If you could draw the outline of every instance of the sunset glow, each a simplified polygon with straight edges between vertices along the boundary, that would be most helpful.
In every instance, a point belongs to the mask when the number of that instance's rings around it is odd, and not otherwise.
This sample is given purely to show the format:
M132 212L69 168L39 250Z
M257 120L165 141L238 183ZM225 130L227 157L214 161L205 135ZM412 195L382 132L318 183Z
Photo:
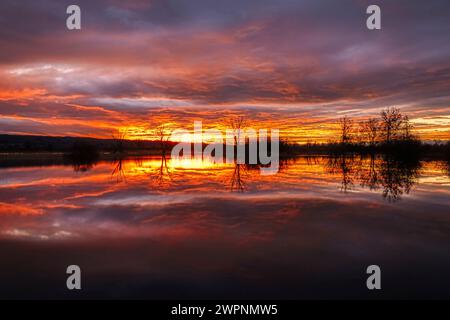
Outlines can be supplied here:
M274 2L266 9L259 7L256 0L242 5L239 1L227 3L228 9L208 3L187 2L182 4L135 0L125 3L106 1L78 1L86 14L81 31L75 32L67 31L61 23L65 9L63 3L26 1L27 6L20 6L11 1L1 1L0 10L8 13L2 21L0 63L0 134L28 134L59 136L82 136L109 138L118 130L126 130L128 139L156 139L154 127L164 124L171 129L182 128L191 129L194 120L201 120L209 127L224 130L230 117L242 114L253 127L280 129L281 136L295 142L317 141L324 142L335 139L337 117L348 114L357 119L377 115L386 106L396 106L409 115L417 133L423 140L450 139L450 66L449 25L445 15L449 5L440 2L427 6L428 14L416 20L421 7L413 5L404 6L394 0L384 3L383 31L372 33L359 25L358 11L364 12L365 2L350 2L338 8L313 1ZM27 22L17 25L17 14L28 16ZM403 14L390 17L400 10Z
M43 300L137 300L143 303L101 305L102 317L108 309L117 317L121 305L129 318L141 306L151 319L277 318L306 313L300 300L444 300L450 298L450 41L450 0L160 0L0 0L0 299L40 301L32 308L48 305Z

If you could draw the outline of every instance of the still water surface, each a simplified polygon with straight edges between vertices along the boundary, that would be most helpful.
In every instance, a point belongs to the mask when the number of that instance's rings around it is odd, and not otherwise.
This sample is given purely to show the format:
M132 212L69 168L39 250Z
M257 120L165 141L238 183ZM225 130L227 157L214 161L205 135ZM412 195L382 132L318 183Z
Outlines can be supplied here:
M279 174L262 177L258 168L241 165L216 164L204 159L179 160L156 157L141 157L116 161L105 161L90 165L5 166L0 169L0 297L50 298L55 297L77 298L81 297L140 298L367 298L450 297L450 179L447 165L443 162L427 161L406 164L380 159L301 157L283 162ZM65 269L70 263L81 266L83 279L81 292L67 291ZM382 291L370 292L366 289L366 267L372 264L380 265L382 272Z

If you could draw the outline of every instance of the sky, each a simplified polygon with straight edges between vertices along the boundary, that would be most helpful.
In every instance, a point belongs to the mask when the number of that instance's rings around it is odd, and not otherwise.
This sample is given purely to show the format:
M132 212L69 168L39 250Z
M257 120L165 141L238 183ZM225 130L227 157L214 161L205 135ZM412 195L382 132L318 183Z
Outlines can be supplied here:
M234 0L222 1L190 0L156 1L132 0L128 1L110 0L50 0L30 1L2 0L0 4L0 134L30 134L60 136L85 136L109 138L118 130L125 131L130 139L153 139L155 127L164 124L171 129L192 128L195 120L202 120L205 128L226 128L231 118L243 115L252 128L280 129L282 136L297 142L334 140L336 136L337 119L345 115L359 119L378 115L382 109L394 105L410 117L419 136L425 140L450 139L450 1L382 0L377 1L349 0ZM381 7L381 30L367 30L366 25L366 7L375 3ZM76 3L81 9L81 30L67 30L66 25L66 7Z

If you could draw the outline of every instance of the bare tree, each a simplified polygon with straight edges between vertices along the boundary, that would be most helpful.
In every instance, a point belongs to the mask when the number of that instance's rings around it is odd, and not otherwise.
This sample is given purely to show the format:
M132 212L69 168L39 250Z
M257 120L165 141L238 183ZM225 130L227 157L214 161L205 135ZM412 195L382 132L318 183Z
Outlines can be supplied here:
M381 117L382 123L381 125L384 141L388 144L395 140L399 138L399 132L401 128L404 118L401 113L399 109L394 107L389 107L381 112Z
M341 143L345 144L346 143L350 143L352 139L353 121L347 116L345 116L339 119Z
M238 116L240 117L236 117L229 120L229 124L233 130L234 137L234 141L236 146L241 137L241 130L245 129L245 128L247 124L245 118L242 116Z
M112 135L113 141L113 152L116 153L123 153L125 149L125 143L128 130L127 128L123 129L124 128L120 128Z
M158 137L160 144L161 151L163 156L165 156L167 147L167 143L169 139L171 132L166 126L167 125L161 124L163 125L158 126L155 131L155 135Z
M351 136L352 141L358 144L363 144L367 141L367 137L365 129L362 124L358 124L360 125L358 127L353 129L352 138Z
M363 122L362 125L362 129L363 133L366 138L367 142L372 146L374 146L377 141L379 137L380 126L380 122L375 118L369 118L369 119Z
M404 115L402 121L402 139L405 140L410 140L414 138L413 133L412 135L413 126L410 121L408 116L406 115Z

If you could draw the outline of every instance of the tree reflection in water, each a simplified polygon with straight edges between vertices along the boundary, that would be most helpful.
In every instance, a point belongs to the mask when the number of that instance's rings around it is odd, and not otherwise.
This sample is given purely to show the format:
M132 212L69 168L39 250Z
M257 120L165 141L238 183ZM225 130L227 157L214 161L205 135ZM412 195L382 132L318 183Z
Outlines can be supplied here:
M444 170L449 177L450 177L450 160L446 160L448 161L445 161Z
M111 176L116 177L116 181L119 182L126 181L126 177L125 172L123 166L123 159L121 158L119 158L115 160L114 168L111 174Z
M98 162L94 162L84 163L75 162L71 164L74 171L75 172L85 172L89 171L94 168L97 163Z
M167 159L164 153L161 157L161 163L159 167L155 169L151 176L152 180L156 185L160 186L168 184L172 181L172 177L171 173L167 164Z
M342 176L340 191L346 192L352 189L354 185L355 174L356 170L356 166L359 165L358 160L352 156L340 156L336 157L329 157L327 165L327 171L331 174L338 174Z
M337 156L333 157L305 157L308 166L325 166L326 173L336 176L340 182L340 191L349 192L357 186L375 191L380 190L383 197L389 201L395 201L400 200L402 195L408 194L417 181L421 167L420 161L403 161L389 157L375 156L365 158L353 156ZM229 178L222 182L229 186L229 191L242 193L249 190L249 185L258 180L260 173L261 165L241 164L235 163L232 168L218 169L227 171L231 169ZM150 176L152 185L156 187L168 187L175 181L167 157L161 156L159 164L146 171ZM118 182L126 181L123 159L116 159L112 173ZM279 174L289 174L289 167L296 166L297 158L279 160ZM136 158L135 167L143 167L142 160Z
M83 158L71 157L66 157L65 161L68 161L72 167L74 171L74 172L81 173L87 172L93 169L99 162L98 158L96 157L87 157Z
M245 177L248 173L246 166L242 164L235 163L233 172L232 176L230 180L230 189L233 193L233 191L239 192L243 192L246 190L246 186L245 181L244 182Z
M359 183L360 186L372 190L382 189L382 196L389 201L395 201L400 200L403 194L409 194L412 187L416 184L420 173L421 165L420 161L404 161L388 157L377 157L373 156L368 159L351 156L340 156L336 157L329 157L327 165L327 172L341 175L341 189L344 193L352 189L355 183Z
M167 164L167 160L166 156L160 156L161 163L148 172L153 185L158 186L166 185L172 181L172 177L171 173ZM130 159L116 158L114 161L114 166L111 176L116 178L116 182L127 182L125 163L127 162L134 161L134 168L144 168L143 158L138 158L131 160Z

